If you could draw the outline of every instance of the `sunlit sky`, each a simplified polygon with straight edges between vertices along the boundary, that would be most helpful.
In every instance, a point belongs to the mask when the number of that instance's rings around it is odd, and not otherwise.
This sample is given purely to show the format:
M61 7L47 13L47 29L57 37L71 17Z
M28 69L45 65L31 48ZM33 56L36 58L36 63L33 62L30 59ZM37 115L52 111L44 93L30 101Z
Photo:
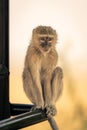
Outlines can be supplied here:
M31 38L32 30L34 28L39 25L46 25L51 26L56 29L56 30L58 34L58 42L57 47L56 47L59 52L60 58L62 54L64 57L69 63L69 66L74 75L78 76L77 75L79 72L79 79L83 78L83 76L82 75L86 75L87 73L87 23L87 0L35 0L10 0L10 50L10 67L11 75L10 84L12 89L16 87L17 87L16 95L17 94L18 94L22 85L21 77L24 63L24 58L26 53L27 47ZM14 98L14 94L10 94L12 95L10 96ZM80 77L80 73L81 74L82 77ZM61 57L59 60L61 61ZM85 80L86 81L87 77Z
M66 42L72 42L69 44L72 44L70 55L71 56L77 59L78 56L80 55L84 56L87 55L87 50L86 52L87 44L87 37L86 39L87 31L87 25L86 27L87 21L87 1L85 0L42 0L37 0L36 2L33 0L10 0L10 33L11 31L10 35L11 45L14 49L14 51L11 48L11 54L15 53L15 55L14 59L12 57L12 59L17 61L15 58L16 57L17 59L16 55L19 55L21 61L22 60L23 62L23 58L25 54L26 47L28 44L31 38L31 33L33 28L39 25L50 25L56 29L59 35L59 41L63 47L66 45L63 45L68 43ZM14 52L16 50L16 52L19 52L19 48L20 48L20 52L19 54Z

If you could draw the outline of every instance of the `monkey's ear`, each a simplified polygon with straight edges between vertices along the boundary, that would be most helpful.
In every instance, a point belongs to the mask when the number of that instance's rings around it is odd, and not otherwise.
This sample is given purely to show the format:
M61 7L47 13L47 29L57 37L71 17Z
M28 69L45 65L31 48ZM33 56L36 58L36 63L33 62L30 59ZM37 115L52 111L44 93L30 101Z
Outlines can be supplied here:
M34 34L35 33L35 29L33 29L32 33Z
M56 34L56 30L54 30L55 35Z
M36 31L37 30L33 29L32 34L32 35L33 40L36 32Z

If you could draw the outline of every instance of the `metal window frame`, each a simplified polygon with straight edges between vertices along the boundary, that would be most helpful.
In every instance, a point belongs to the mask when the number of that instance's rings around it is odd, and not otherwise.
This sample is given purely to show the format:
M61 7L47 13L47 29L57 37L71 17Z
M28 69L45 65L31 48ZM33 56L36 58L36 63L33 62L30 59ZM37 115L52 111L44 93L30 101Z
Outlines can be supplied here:
M11 104L9 101L9 0L0 0L0 130L16 130L22 128L47 120L47 115L46 117L45 109L44 111L40 110L36 110L33 112L30 111L30 110L32 106L30 103L30 105L26 104ZM13 118L9 118L12 116L14 116Z

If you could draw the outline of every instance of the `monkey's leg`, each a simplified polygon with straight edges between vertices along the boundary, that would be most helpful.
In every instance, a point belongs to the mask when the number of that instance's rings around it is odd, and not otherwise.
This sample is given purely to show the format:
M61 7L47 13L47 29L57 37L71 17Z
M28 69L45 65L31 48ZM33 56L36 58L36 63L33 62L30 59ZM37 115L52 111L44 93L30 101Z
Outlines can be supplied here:
M63 72L61 67L56 67L54 71L53 72L51 84L52 84L52 101L54 105L55 103L62 93L63 87L63 80L62 82L63 76Z
M60 95L61 95L63 87L63 80L62 82L63 74L62 69L60 67L56 67L58 68L54 68L56 69L53 71L51 83L51 94L52 96L51 105L49 105L46 107L47 113L47 115L52 115L52 116L56 115L57 111L55 105L56 102Z
M23 76L23 84L24 90L27 96L36 107L37 108L43 108L44 103L43 102L43 98L41 92L42 91L40 87L39 89L37 86L36 87L33 81L32 76L29 70L30 69L24 69Z
M51 94L51 75L48 73L44 74L46 75L44 81L44 95L45 107L46 107L50 106L52 99L51 100L52 95Z

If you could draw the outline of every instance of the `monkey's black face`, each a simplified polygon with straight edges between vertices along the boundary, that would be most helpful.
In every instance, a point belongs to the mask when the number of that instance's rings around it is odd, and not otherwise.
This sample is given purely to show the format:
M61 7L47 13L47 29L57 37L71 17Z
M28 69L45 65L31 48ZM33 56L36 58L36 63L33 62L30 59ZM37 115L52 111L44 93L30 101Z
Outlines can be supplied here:
M47 51L51 48L53 39L52 37L41 37L39 38L40 42L40 45L44 51Z

